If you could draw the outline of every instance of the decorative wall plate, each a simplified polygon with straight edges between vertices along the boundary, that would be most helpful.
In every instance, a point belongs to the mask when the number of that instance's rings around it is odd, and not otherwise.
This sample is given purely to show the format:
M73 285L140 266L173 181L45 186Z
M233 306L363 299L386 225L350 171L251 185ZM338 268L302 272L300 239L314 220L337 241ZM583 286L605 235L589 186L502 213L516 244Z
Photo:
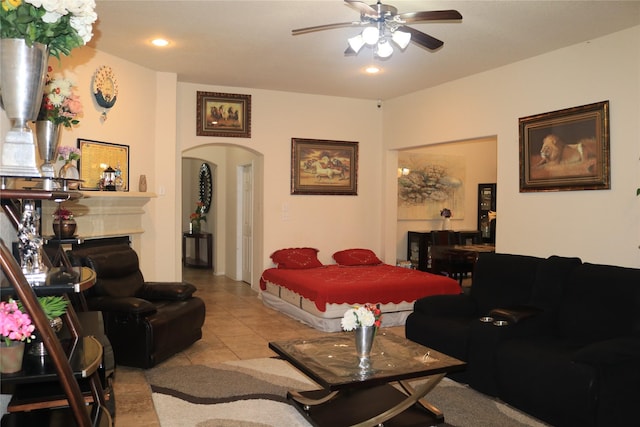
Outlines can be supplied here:
M113 70L108 66L100 66L96 71L94 75L92 91L98 105L103 108L102 117L104 121L106 119L107 110L113 107L117 99L118 91L118 85Z

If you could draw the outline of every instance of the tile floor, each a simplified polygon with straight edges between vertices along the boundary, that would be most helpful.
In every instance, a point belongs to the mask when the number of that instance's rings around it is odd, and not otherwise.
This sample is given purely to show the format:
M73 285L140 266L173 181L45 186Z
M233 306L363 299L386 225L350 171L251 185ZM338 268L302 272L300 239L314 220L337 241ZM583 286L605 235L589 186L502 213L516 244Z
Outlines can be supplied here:
M268 341L284 340L305 337L321 336L325 334L264 306L262 302L248 284L234 281L222 276L213 276L210 270L184 269L183 279L197 286L198 290L197 295L205 301L207 312L203 332L203 338L187 349L159 365L159 367L192 364L212 365L227 361L276 356L268 347ZM119 366L116 371L114 389L116 400L115 427L160 427L151 397L151 392L144 375L144 370ZM404 327L394 327L386 330L404 336Z

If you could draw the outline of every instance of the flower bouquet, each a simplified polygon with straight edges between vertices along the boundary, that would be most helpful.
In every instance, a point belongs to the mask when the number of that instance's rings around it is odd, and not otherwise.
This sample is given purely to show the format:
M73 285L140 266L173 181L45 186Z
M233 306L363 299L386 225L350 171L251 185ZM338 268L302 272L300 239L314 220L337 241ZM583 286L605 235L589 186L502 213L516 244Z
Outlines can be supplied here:
M59 154L58 160L64 161L65 163L69 163L73 160L80 160L80 150L75 147L65 146L61 146L58 150L58 156Z
M341 321L342 328L346 331L351 331L359 327L375 326L376 328L380 327L382 316L379 306L371 304L364 304L366 305L354 307L346 311Z
M206 215L204 215L204 203L200 201L196 203L196 208L194 212L190 216L190 221L193 233L199 233L201 229L201 221L206 221Z
M43 99L37 120L44 120L49 121L55 124L61 124L68 128L79 123L76 117L83 112L82 105L78 96L74 94L72 89L74 85L70 80L62 78L52 79L48 78L46 84L43 95Z
M41 43L48 46L50 56L60 58L60 54L69 55L72 49L85 45L92 37L92 27L97 18L95 11L95 0L2 0L0 11L0 38L24 39L27 45L31 46L35 43Z
M452 216L452 212L451 210L447 208L443 208L440 212L440 216L444 218L451 218Z
M28 313L21 311L16 300L10 299L6 302L0 302L0 335L6 346L10 346L13 341L23 342L24 341L29 342L36 337L33 334L35 328Z
M53 219L56 221L73 219L73 212L69 210L62 207L59 207L53 214Z

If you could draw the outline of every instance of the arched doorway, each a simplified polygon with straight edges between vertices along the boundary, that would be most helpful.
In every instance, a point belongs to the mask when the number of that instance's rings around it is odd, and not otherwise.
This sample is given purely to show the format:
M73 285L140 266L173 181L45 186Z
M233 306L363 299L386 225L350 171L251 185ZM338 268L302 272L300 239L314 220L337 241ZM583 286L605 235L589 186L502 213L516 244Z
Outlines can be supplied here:
M248 281L254 289L258 288L257 280L260 276L262 268L260 262L262 258L263 224L262 206L263 194L262 182L263 172L263 155L247 148L230 144L207 144L185 150L182 154L182 164L191 170L183 170L182 179L194 182L194 167L204 161L215 166L215 170L212 207L208 215L208 229L214 236L214 275L225 275L233 280ZM247 212L243 212L242 199L246 200L247 195L243 193L247 185L242 180L242 174L238 174L239 169L247 166L251 166L252 174L250 220L250 253L243 252L243 247L237 242L242 242L243 218L247 218ZM185 200L190 192L183 190L182 201L182 221L188 221L188 217L193 208L191 199ZM244 267L252 272L249 279L236 266L246 264L244 258L250 258L249 266Z

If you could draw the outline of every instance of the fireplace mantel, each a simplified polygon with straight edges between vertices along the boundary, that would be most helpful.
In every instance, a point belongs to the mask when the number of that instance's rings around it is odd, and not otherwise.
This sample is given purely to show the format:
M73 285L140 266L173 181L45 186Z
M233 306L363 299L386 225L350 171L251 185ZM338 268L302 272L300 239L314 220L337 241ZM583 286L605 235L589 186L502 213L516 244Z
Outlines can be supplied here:
M152 199L158 196L154 193L148 192L116 192L94 191L82 191L83 198L71 201L63 202L63 206L73 212L77 225L77 235L84 239L95 239L118 236L130 236L132 241L137 240L144 231L142 218L145 213L144 206ZM44 201L42 205L42 235L52 234L53 213L57 208L57 203L50 201Z

